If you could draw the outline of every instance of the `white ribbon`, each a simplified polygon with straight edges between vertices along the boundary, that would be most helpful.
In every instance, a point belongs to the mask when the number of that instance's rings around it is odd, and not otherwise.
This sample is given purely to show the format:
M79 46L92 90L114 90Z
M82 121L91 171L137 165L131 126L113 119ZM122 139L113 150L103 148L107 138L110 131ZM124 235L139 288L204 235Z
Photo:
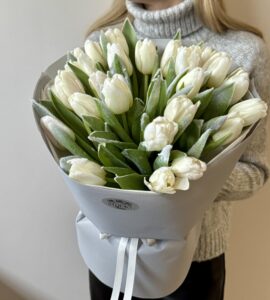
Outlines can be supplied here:
M118 300L120 294L122 281L123 273L125 258L125 253L129 240L130 240L128 255L128 262L126 282L124 296L124 300L131 300L133 291L135 276L136 267L137 251L139 238L131 238L131 239L121 237L118 248L116 267L115 274L113 289L111 297L111 300Z
M132 238L130 243L129 252L129 256L128 265L126 282L125 291L124 300L131 300L133 291L135 275L136 267L137 250L138 244L138 238Z
M118 249L116 266L114 282L112 295L111 296L111 300L118 300L120 293L122 280L124 264L125 255L125 251L127 247L128 241L130 239L126 238L123 238L123 236L120 240L119 246Z

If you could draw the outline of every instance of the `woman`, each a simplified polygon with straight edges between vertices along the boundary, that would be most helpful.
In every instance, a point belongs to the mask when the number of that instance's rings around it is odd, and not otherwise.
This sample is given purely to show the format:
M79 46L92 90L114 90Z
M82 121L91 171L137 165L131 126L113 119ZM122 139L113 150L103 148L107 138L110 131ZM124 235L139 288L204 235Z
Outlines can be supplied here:
M89 39L97 39L99 35L98 30L104 27L120 26L125 17L130 16L139 38L147 37L157 39L172 38L180 26L182 35L182 41L184 45L196 44L201 41L218 50L228 52L232 57L236 66L242 66L254 79L257 90L263 100L269 103L270 97L270 61L269 54L260 31L251 26L239 22L233 19L226 14L222 0L114 0L110 11L90 28ZM224 253L227 249L232 201L248 198L263 186L269 177L270 167L267 160L266 145L266 117L258 129L256 135L239 161L213 204L205 214L203 222L201 235L191 267L184 283L172 294L162 299L173 300L223 300L225 277L225 264ZM112 289L102 284L90 271L90 288L92 300L103 300L110 299Z

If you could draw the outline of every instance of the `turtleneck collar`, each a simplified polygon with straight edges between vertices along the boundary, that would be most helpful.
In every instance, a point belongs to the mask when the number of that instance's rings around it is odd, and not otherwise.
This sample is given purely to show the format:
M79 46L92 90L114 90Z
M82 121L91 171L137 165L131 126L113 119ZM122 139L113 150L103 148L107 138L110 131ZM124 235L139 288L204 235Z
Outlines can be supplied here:
M203 24L200 18L196 15L193 0L184 0L180 3L172 7L166 9L153 11L149 11L145 9L142 5L134 3L130 0L126 0L126 6L128 11L134 18L134 27L137 32L143 36L154 38L172 38L180 27L181 31L181 34L183 38L203 27Z

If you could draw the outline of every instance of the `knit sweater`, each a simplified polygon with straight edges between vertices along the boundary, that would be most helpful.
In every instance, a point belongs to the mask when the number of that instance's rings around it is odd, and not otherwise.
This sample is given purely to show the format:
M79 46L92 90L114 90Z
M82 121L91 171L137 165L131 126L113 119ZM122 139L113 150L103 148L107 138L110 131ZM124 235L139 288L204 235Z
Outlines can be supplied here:
M187 46L204 41L206 45L211 47L219 51L224 51L230 54L233 60L232 70L240 66L250 74L250 78L254 78L256 88L261 98L269 104L270 98L270 56L267 48L263 40L254 34L246 31L238 31L228 30L221 34L213 32L209 28L205 26L200 17L196 14L193 0L185 0L178 4L170 8L156 11L148 11L141 4L136 4L129 0L126 0L126 4L129 14L134 17L133 24L139 38L160 39L162 46L164 46L164 39L169 39L173 37L179 28L181 29L182 41L183 46ZM270 173L270 164L267 157L267 123L269 118L267 117L262 121L260 125L248 146L225 183L217 197L211 206L205 213L202 224L201 234L193 260L200 261L211 259L220 255L226 251L228 244L232 211L232 202L235 200L245 199L251 196L263 186L269 177ZM94 32L89 37L90 39L97 40L100 32Z

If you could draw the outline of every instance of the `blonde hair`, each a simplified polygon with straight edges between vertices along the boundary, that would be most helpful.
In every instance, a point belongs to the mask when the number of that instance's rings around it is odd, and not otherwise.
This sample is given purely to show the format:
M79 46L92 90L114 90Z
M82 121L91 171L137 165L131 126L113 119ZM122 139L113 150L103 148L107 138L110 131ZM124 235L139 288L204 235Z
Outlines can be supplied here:
M213 31L219 33L224 33L227 29L236 30L242 30L251 32L263 38L262 32L258 29L250 25L243 22L237 20L229 16L226 11L223 0L193 0L195 3L195 8L196 12L201 18L205 25ZM86 37L91 33L104 27L111 26L123 22L126 17L129 17L131 21L133 18L128 12L125 4L125 0L114 0L109 10L91 26L87 32Z

